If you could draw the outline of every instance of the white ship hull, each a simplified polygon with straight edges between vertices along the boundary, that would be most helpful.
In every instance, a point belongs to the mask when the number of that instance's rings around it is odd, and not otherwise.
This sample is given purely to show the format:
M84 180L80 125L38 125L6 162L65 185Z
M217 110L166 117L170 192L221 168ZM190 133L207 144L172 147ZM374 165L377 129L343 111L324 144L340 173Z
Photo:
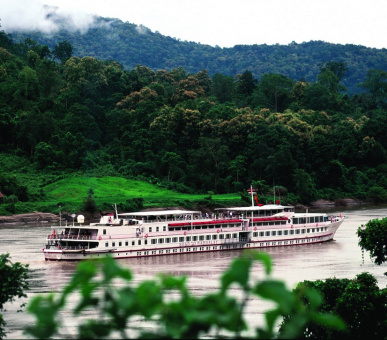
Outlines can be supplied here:
M215 217L201 216L200 212L169 211L163 216L160 211L152 212L120 214L106 223L107 217L98 224L62 226L51 227L56 231L47 237L47 243L43 251L46 261L77 261L87 259L96 259L108 256L115 258L129 258L229 250L295 246L331 241L345 218L339 217L330 217L325 214L296 214L287 207L271 205L269 206L228 209L234 212L234 218L221 214ZM63 234L58 233L60 229L64 230ZM147 220L150 216L153 220Z

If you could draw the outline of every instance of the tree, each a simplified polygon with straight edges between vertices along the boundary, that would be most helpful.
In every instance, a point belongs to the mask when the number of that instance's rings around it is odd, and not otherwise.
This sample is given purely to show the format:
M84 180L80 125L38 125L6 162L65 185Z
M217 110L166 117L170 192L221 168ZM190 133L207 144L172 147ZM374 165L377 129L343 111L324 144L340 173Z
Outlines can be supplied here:
M305 203L309 203L310 202L314 199L316 198L317 194L313 177L309 174L303 169L295 169L292 178L293 178L294 186L297 195L299 195L301 202Z
M245 72L236 76L236 88L237 92L244 96L250 96L253 92L257 85L257 79L254 78L252 72L248 70L245 71Z
M261 78L257 88L258 93L257 96L253 102L256 106L260 106L267 107L274 110L274 112L281 112L286 109L288 100L292 89L293 83L291 79L285 76L278 74L264 74Z
M194 77L198 79L200 85L204 91L205 95L209 95L212 90L212 81L210 76L209 75L207 70L205 69L204 69L200 71Z
M81 262L71 280L58 297L51 294L47 296L36 296L30 303L27 310L37 318L35 324L25 328L28 334L38 338L50 338L59 336L62 315L67 315L66 302L72 294L76 294L78 303L72 312L79 320L78 337L84 339L119 337L125 339L129 338L176 339L195 339L213 337L222 337L224 332L232 338L244 339L242 332L250 328L244 317L244 311L248 301L254 297L272 302L270 310L264 312L266 323L255 330L256 339L287 338L297 338L305 325L310 322L321 323L329 328L343 329L344 325L340 319L335 316L320 312L321 296L314 290L306 288L304 292L306 297L304 302L296 295L289 291L283 282L268 277L256 282L250 282L250 273L255 263L259 261L263 266L266 276L270 274L273 266L269 254L256 252L246 252L241 256L233 260L229 267L221 276L219 289L198 297L193 296L187 287L186 277L175 277L167 275L159 275L157 279L140 282L134 287L132 274L128 269L119 267L118 262L109 257L99 260ZM281 316L293 310L294 315L288 319L279 335L275 328ZM95 319L87 319L87 313L90 308L99 310L102 317ZM140 316L150 327L135 327ZM242 291L242 298L237 298L233 292L236 286ZM120 285L114 284L119 279ZM305 302L310 308L305 308Z
M73 46L67 41L61 41L63 42L59 42L58 45L55 46L53 51L52 53L55 59L58 59L63 65L69 59L70 59L73 53Z
M323 72L329 71L331 72L337 77L338 81L342 81L348 70L348 69L347 65L343 62L333 61L332 61L320 64L319 69L320 67L320 73L325 73Z
M181 180L184 176L184 173L185 163L181 156L177 154L174 152L165 152L161 160L161 164L167 171L167 182L172 181L176 178Z
M93 196L94 196L94 192L92 188L89 188L87 197L83 200L83 210L92 214L96 212L97 210L97 205Z
M359 85L368 90L371 97L371 101L376 107L383 108L387 107L387 71L383 70L372 70L368 70L367 75L367 80Z
M376 264L380 265L387 261L387 217L381 220L377 219L370 220L365 226L363 225L357 229L357 235L359 238L359 245L363 251L370 251L370 256Z
M188 100L193 100L200 97L204 97L205 93L203 89L200 85L199 80L193 76L190 76L186 79L184 79L180 81L171 99L172 103L175 104Z
M0 311L2 312L4 309L4 304L8 302L13 302L16 296L18 298L27 297L25 291L29 289L28 277L28 265L22 265L20 262L12 263L9 258L9 254L0 254ZM6 323L3 318L3 314L0 314L0 339L5 338L6 334L4 330Z
M331 340L340 339L344 340L357 339L361 340L366 338L379 339L384 339L387 331L386 317L387 309L387 296L385 290L380 290L374 277L368 273L361 273L353 279L341 279L331 278L324 281L318 280L313 282L307 281L299 283L293 292L300 297L305 299L309 297L304 289L315 289L321 294L323 301L321 307L321 311L330 315L338 315L346 324L346 329L340 330L329 328L325 325L314 322L307 322L303 327L302 338L321 340ZM294 311L285 316L282 324L280 330L285 326L289 317L294 317Z
M231 102L233 98L234 86L234 82L232 77L230 76L226 76L219 73L215 73L212 79L213 88L213 92L217 99L218 99L219 103Z

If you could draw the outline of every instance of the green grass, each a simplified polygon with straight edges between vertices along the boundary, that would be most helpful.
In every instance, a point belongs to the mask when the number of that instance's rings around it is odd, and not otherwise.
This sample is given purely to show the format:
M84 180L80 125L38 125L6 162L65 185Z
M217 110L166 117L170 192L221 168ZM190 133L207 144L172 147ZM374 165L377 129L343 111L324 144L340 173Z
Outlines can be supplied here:
M46 185L42 184L40 186L41 190L44 194L45 198L41 200L32 202L17 202L12 212L7 209L5 204L0 205L0 215L8 215L12 213L16 214L36 211L58 213L60 203L62 212L75 213L82 211L83 205L83 201L88 195L89 190L92 189L94 194L93 197L97 205L100 210L112 209L113 204L124 204L129 200L138 198L142 198L144 207L162 207L166 208L177 207L193 208L198 206L207 204L221 206L242 205L240 194L211 195L207 194L199 195L184 194L169 190L147 182L132 180L119 177L90 177L74 174Z

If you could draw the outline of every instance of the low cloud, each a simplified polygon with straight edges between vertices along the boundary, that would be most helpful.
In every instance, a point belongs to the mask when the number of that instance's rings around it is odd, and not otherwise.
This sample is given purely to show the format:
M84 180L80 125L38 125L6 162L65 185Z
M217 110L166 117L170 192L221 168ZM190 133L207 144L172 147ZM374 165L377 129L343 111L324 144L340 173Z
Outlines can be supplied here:
M1 0L0 5L0 18L1 29L8 33L12 33L14 31L40 31L44 33L53 33L62 28L72 31L78 31L85 32L95 23L95 16L82 12L70 9L62 9L58 7L49 6L29 0Z

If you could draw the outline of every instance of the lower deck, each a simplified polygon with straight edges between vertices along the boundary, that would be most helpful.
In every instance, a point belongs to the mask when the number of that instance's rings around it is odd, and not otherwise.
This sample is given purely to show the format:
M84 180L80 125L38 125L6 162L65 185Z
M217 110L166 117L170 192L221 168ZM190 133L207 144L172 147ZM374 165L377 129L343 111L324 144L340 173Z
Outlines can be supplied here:
M251 234L245 232L235 233L237 237L212 240L203 240L183 242L167 243L158 243L151 245L133 248L133 247L118 246L120 241L111 241L111 244L107 243L108 247L104 248L99 247L94 249L81 249L77 251L69 251L58 249L45 249L44 252L46 260L78 261L84 259L96 259L111 256L114 258L122 258L141 257L203 252L229 250L288 246L303 245L326 242L332 240L337 229L341 223L338 223L314 235L309 234L295 233L286 238L283 234L280 239L277 234L263 237L259 237L259 231L254 237L255 232L250 232ZM118 242L116 247L115 242Z

